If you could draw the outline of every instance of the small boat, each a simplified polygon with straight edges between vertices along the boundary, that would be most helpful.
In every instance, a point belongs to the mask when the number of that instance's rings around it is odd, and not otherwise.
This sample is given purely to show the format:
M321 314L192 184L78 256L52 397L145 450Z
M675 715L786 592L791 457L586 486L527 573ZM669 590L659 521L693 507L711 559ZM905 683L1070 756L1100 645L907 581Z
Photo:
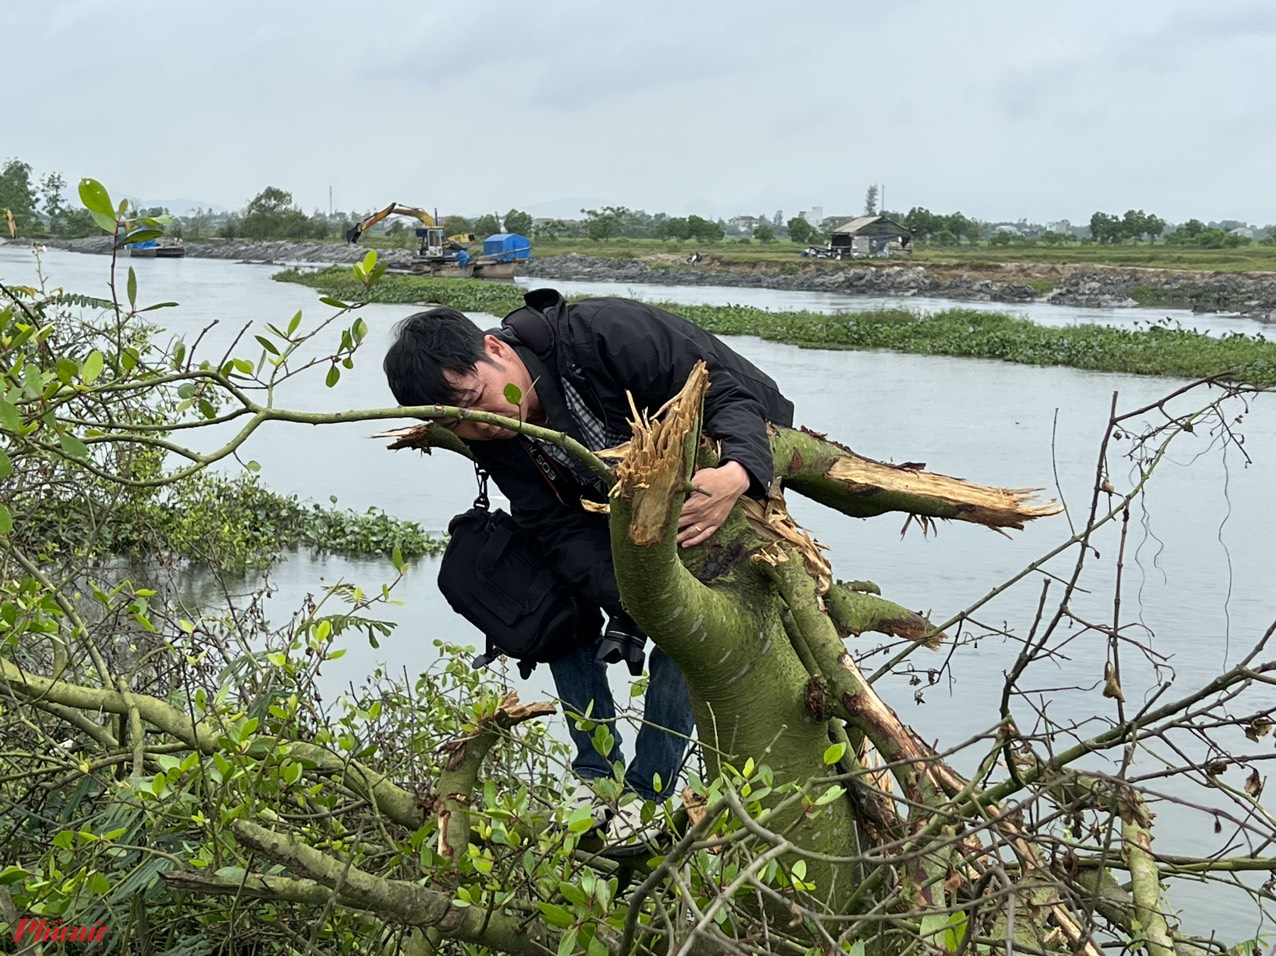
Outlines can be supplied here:
M391 273L417 275L444 278L470 278L473 274L473 267L469 262L461 263L454 260L432 260L423 258L414 260L406 264L393 264L388 266L387 271Z
M499 233L486 237L483 246L483 253L474 260L474 277L492 280L513 280L522 264L531 258L531 243L526 237L513 233Z
M491 280L513 280L522 265L521 261L517 260L504 262L493 260L487 260L483 257L479 257L473 263L473 277Z
M130 243L126 245L130 257L151 258L182 258L185 254L185 249L181 238L165 238L163 239L153 239L138 243Z

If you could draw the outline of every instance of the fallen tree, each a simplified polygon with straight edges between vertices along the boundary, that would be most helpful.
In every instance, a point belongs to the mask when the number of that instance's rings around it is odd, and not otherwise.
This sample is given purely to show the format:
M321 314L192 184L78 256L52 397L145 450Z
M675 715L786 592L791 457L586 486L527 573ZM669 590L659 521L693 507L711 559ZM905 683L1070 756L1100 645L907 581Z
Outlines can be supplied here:
M698 436L703 373L658 420L637 422L624 454L603 458L530 426L447 406L300 414L273 405L279 382L308 368L341 369L362 340L359 321L338 330L336 346L314 357L332 322L265 330L262 358L197 362L189 349L122 334L139 320L130 279L129 304L83 324L56 297L6 287L0 326L5 524L0 530L0 823L3 827L0 914L12 929L29 913L68 925L111 924L117 949L193 953L257 946L261 951L426 952L467 947L514 953L751 952L1089 952L1117 943L1158 953L1225 950L1221 942L1191 939L1178 928L1163 883L1271 869L1272 820L1260 803L1259 755L1230 753L1226 734L1268 735L1274 661L1265 657L1271 629L1234 665L1187 689L1168 683L1137 709L1125 705L1120 662L1131 645L1118 609L1107 626L1107 678L1093 693L1113 711L1103 728L1087 735L1049 721L1019 685L1031 665L1058 652L1096 532L1125 521L1176 438L1227 422L1247 390L1207 383L1112 418L1110 433L1125 433L1142 478L1126 491L1111 488L1107 442L1100 450L1089 514L1050 553L1077 556L1070 578L1044 577L1041 605L983 735L936 749L902 723L844 638L872 630L895 642L893 662L925 652L961 621L933 623L883 597L867 582L842 583L786 509L784 494L802 493L850 516L900 512L924 524L953 519L1008 530L1058 510L1024 492L975 486L912 466L885 466L815 434L781 429L773 437L779 485L764 505L740 507L709 544L681 552L673 536L694 465L716 455ZM669 843L631 855L603 855L587 815L560 808L566 749L544 726L552 705L526 704L444 648L440 663L412 681L377 680L333 706L323 706L315 678L345 632L384 636L390 626L373 615L394 592L338 585L279 630L264 634L252 606L191 613L101 562L88 543L78 554L41 550L38 502L52 494L78 495L108 515L126 515L130 499L232 455L262 422L377 420L473 416L560 442L614 481L609 517L621 594L640 626L680 664L692 695L702 763L666 821ZM1150 805L1169 787L1163 777L1206 788L1197 796L1249 851L1184 859L1157 853ZM1155 742L1173 751L1182 732L1210 742L1208 761L1181 754L1157 776L1133 772ZM424 425L396 438L401 444L462 451L446 430ZM210 422L238 429L210 453L184 438ZM138 454L159 449L188 463L174 472L138 468ZM1180 407L1206 386L1216 391L1192 411ZM1227 783L1229 767L1249 768L1244 785ZM165 409L157 419L139 420L135 408ZM1110 754L1109 771L1088 760Z

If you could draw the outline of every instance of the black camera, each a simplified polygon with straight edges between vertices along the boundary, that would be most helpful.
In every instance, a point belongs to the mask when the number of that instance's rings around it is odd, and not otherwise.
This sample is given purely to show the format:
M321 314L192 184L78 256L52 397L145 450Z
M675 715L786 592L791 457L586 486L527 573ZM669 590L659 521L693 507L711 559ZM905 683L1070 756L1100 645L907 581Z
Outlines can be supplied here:
M643 670L646 636L626 614L616 613L611 616L605 630L595 645L595 659L610 664L624 662L632 676L639 676Z

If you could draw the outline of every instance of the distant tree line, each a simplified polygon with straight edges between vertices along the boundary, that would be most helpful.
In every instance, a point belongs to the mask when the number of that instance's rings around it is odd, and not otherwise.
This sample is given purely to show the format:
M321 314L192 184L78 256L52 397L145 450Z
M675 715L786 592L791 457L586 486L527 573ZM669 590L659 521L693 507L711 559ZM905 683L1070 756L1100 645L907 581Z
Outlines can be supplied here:
M1249 244L1253 241L1252 237L1235 233L1223 228L1209 226L1196 219L1189 219L1166 237L1167 244L1190 246L1205 248L1233 248ZM1276 244L1276 231L1272 231L1261 241L1267 245Z
M923 207L914 207L902 217L901 224L907 228L915 241L935 245L948 246L960 244L963 240L969 243L977 243L984 237L984 225L977 220L968 218L960 212L949 214L936 214Z
M1097 211L1093 214L1090 221L1090 231L1092 240L1098 243L1109 244L1119 243L1128 240L1136 242L1145 238L1151 242L1163 234L1167 224L1158 216L1131 209L1121 217Z
M1193 218L1175 228L1159 216L1132 209L1120 216L1098 211L1091 216L1087 237L1085 229L1056 231L1020 222L1016 227L998 226L957 213L941 214L916 205L906 213L880 211L909 230L917 244L936 246L987 243L995 245L1084 242L1115 244L1145 241L1206 248L1229 248L1252 243L1251 236L1232 231L1246 224L1230 221L1210 225ZM727 223L695 215L680 217L612 204L594 209L581 209L581 219L533 219L530 213L513 208L500 217L495 211L474 217L447 216L442 224L449 235L475 234L480 238L503 231L546 239L586 239L603 242L618 238L717 243L728 237ZM305 213L285 189L270 185L253 197L242 210L226 213L201 208L174 218L169 231L186 238L263 239L305 241L341 239L352 225L367 215L353 212ZM65 178L57 171L35 178L30 164L10 157L0 169L0 231L8 232L7 217L11 216L15 235L68 238L95 235L96 229L90 211L67 202ZM798 215L785 221L778 211L774 216L759 215L751 231L735 232L740 241L772 242L787 239L798 245L824 244L828 238L821 225ZM412 223L397 219L379 225L385 234L410 246ZM875 183L865 193L865 211L872 215L878 209L879 189ZM130 209L130 215L158 216L170 212L164 208ZM1257 230L1265 244L1276 244L1276 226Z

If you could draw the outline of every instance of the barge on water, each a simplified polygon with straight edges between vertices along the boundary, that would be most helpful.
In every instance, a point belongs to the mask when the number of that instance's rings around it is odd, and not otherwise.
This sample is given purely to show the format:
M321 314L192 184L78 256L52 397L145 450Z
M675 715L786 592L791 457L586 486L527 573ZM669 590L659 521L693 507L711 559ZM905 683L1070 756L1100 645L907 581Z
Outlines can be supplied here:
M181 238L153 239L138 243L125 244L130 257L147 258L183 258L185 254L185 248Z

